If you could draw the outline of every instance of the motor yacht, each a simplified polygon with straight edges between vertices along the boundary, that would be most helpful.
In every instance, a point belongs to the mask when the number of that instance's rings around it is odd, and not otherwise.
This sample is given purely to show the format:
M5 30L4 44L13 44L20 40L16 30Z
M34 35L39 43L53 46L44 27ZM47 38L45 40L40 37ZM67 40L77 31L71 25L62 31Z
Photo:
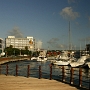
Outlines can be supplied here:
M63 51L60 55L59 57L58 55L58 57L54 63L51 64L55 65L69 65L70 61L71 62L69 57L68 56L68 51Z
M78 59L77 60L76 62L71 62L70 65L72 67L79 67L83 65L84 65L85 61L87 58L87 57L88 56L84 55L82 56Z
M45 56L38 56L37 59L37 61L46 61L47 59L47 57Z

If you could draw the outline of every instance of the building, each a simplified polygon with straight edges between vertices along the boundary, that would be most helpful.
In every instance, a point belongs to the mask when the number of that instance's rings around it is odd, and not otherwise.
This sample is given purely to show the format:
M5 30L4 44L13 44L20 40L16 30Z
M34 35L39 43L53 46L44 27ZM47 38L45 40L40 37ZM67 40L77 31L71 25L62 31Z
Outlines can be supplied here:
M3 51L3 47L4 49L3 44L3 40L4 39L0 38L0 55Z
M26 46L27 47L29 48L27 49L33 51L35 48L34 44L35 46L35 41L34 43L35 39L34 41L33 37L26 36L28 37L24 38L17 38L14 36L7 36L9 37L5 38L5 47L9 47L11 45L14 47L12 48L17 48L21 50L21 49L24 50Z

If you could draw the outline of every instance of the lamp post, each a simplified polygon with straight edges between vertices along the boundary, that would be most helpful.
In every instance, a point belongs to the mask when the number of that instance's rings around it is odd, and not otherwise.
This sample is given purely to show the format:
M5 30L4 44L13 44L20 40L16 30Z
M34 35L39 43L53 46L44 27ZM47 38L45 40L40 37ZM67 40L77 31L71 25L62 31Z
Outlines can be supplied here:
M21 55L21 48L20 50L20 57Z
M5 55L7 58L7 51L5 51Z
M14 57L15 55L15 49L14 51Z

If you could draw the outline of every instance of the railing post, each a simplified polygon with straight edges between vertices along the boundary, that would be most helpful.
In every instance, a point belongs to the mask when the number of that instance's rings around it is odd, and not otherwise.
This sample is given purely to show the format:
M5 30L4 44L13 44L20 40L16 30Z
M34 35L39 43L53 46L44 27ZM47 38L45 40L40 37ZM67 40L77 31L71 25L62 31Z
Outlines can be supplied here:
M39 66L39 80L41 77L41 66Z
M27 79L29 77L30 73L30 65L28 65L27 68Z
M90 90L90 78L89 80L89 90Z
M71 74L70 80L70 84L73 84L73 75L74 71L72 67L71 68L70 74Z
M50 63L50 81L52 78L52 65Z
M79 84L80 88L82 84L82 70L83 69L79 68Z
M1 64L0 66L0 75L1 73Z
M8 64L6 64L6 77L8 74Z
M65 75L64 66L62 66L62 81L66 80L65 79Z
M18 76L18 65L16 65L16 76Z

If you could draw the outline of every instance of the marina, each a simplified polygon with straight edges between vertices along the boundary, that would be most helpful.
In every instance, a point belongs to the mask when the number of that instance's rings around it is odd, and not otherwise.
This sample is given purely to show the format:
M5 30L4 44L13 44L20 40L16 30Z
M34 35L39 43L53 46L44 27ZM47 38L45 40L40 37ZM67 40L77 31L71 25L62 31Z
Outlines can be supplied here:
M1 30L0 37L0 90L90 90L90 9L89 11L90 5L90 0L78 0L0 0L0 13L1 11L0 18L0 26L1 24L0 29Z

